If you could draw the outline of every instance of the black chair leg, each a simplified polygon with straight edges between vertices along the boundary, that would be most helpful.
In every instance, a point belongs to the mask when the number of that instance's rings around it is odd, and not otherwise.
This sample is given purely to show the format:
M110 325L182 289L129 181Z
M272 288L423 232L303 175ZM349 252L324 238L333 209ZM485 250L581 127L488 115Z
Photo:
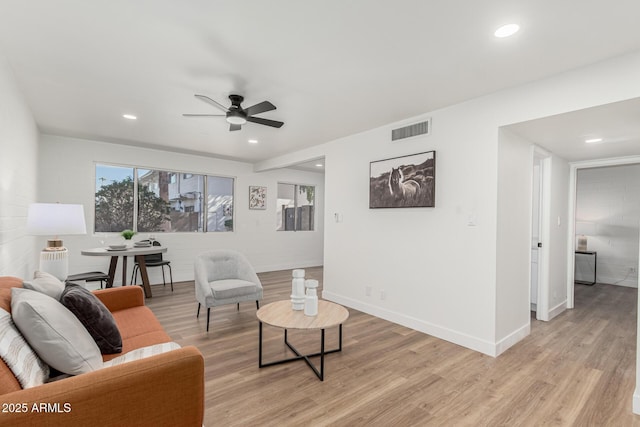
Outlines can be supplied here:
M135 285L137 281L138 265L136 264L133 269L132 272L131 281L131 285Z
M237 303L237 311L239 311L240 307L239 303Z
M202 304L198 303L197 315L197 319L199 317L200 309L201 305Z
M170 275L171 287L172 293L174 289L173 288L172 270L170 265L167 265L169 269Z
M207 327L206 329L208 333L209 330L209 326L210 312L210 308L211 307L207 308Z
M256 306L258 310L260 307L259 302L260 301L256 300Z
M165 275L164 266L165 265L161 266L163 279L163 286L166 286L166 282Z

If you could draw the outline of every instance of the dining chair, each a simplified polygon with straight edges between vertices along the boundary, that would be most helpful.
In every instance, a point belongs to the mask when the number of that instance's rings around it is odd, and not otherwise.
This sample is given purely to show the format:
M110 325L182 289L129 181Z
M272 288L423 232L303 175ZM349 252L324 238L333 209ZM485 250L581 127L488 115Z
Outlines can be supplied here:
M100 281L100 288L102 289L105 284L108 283L109 277L106 273L95 271L93 272L89 272L70 275L65 280L70 282L79 281L83 281L87 282Z
M166 286L166 281L164 268L165 266L169 268L171 289L173 293L173 283L171 266L169 260L165 260L162 253L144 255L145 263L146 268L157 267L162 267L163 285ZM132 273L131 284L135 285L137 280L139 269L139 264L136 260ZM152 244L155 246L161 246L161 243L156 240L154 240Z

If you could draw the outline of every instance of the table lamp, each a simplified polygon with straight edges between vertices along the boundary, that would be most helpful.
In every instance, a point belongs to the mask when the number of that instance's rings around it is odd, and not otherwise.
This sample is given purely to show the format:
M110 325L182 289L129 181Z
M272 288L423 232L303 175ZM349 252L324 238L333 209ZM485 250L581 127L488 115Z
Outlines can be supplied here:
M64 235L71 235L86 234L86 228L83 205L52 203L37 203L29 205L27 221L27 232L32 235L56 236L47 241L47 246L40 252L40 271L47 272L64 281L68 275L68 251L63 245L63 241L57 236Z

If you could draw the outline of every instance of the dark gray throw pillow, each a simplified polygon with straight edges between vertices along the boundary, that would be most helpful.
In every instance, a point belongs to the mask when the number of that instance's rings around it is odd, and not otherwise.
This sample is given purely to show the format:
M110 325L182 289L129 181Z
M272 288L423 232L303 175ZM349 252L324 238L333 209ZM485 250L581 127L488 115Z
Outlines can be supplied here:
M71 282L67 282L60 298L60 302L75 315L84 326L95 341L102 354L107 354L120 353L122 350L122 339L112 314L100 300L89 291L80 285Z

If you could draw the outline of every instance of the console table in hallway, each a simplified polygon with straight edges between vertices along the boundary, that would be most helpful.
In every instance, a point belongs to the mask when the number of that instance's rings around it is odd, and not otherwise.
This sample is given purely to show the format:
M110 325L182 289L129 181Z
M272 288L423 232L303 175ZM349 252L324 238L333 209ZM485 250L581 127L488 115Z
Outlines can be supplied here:
M597 280L597 251L575 251L576 256L577 255L587 255L592 256L594 257L593 280L593 281L574 280L574 283L579 284L581 284L591 286L595 285Z

